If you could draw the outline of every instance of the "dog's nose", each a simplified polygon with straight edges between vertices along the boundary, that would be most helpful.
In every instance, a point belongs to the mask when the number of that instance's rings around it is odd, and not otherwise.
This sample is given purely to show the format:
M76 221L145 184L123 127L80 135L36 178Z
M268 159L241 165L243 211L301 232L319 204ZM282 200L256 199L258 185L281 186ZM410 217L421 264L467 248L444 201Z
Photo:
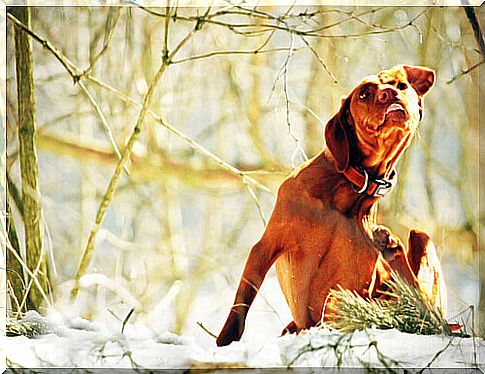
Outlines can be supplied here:
M398 96L398 91L393 88L389 87L384 89L383 89L378 93L377 98L378 102L384 104L389 103L395 100Z

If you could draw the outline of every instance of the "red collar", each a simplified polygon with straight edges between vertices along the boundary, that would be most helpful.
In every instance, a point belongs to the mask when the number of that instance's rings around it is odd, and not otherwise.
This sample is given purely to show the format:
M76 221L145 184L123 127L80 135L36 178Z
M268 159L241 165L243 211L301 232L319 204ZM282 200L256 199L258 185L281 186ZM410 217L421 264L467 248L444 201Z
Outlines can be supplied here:
M382 197L390 191L396 182L396 178L397 174L395 170L392 170L388 178L376 178L372 177L363 169L352 166L349 166L343 173L348 180L353 184L357 193L366 194L372 197Z

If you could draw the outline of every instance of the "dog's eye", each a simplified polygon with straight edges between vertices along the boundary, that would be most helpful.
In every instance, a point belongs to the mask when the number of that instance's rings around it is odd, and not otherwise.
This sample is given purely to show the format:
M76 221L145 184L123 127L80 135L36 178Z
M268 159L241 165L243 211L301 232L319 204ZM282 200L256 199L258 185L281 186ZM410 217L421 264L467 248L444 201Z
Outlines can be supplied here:
M398 82L397 88L400 90L405 90L409 87L408 86L406 83L400 82L399 84Z
M360 100L364 100L368 98L370 96L370 92L366 89L365 88L360 91L358 96Z

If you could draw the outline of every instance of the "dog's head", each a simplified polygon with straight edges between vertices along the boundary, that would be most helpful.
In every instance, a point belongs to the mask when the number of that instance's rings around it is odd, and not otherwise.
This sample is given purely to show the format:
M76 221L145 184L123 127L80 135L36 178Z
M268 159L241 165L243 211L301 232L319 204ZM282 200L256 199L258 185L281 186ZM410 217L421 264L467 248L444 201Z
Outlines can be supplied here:
M341 173L351 164L362 166L376 176L382 176L393 168L400 155L409 144L420 122L423 111L423 98L433 86L435 78L434 71L424 67L403 65L393 68L365 78L351 93L343 102L340 110L327 124L325 132L326 143L335 160L337 168Z

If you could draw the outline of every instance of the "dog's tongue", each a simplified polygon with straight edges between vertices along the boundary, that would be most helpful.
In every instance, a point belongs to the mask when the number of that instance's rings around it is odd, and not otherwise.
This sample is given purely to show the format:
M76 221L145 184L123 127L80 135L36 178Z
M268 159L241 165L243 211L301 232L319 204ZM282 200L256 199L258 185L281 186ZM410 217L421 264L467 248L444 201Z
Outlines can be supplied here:
M405 111L402 105L397 103L392 103L387 109L386 114L391 113L389 112L397 111L399 110L404 112Z

